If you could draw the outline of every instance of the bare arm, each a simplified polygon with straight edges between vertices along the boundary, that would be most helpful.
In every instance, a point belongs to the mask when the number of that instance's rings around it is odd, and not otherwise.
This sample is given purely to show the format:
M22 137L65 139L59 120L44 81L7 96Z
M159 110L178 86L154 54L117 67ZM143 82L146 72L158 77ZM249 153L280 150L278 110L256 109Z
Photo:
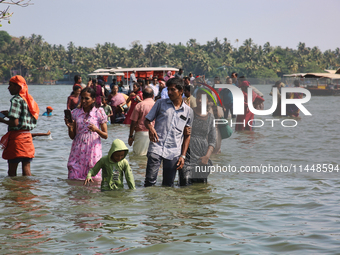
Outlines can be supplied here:
M203 82L206 83L205 76L206 75L202 75Z
M191 129L190 127L186 126L184 130L184 139L182 144L182 148L181 155L185 156L188 148L189 147L190 139L191 135L189 130L187 129ZM180 169L182 169L184 165L184 161L186 161L181 157L180 157L177 164L177 170Z
M149 138L151 142L158 142L159 140L157 133L153 126L152 126L150 121L147 119L145 119L144 123L145 127L149 130Z
M67 109L70 110L71 110L70 105L71 101L70 97L68 97L67 104Z
M132 146L134 139L133 135L134 133L134 132L137 122L132 120L130 126L130 132L128 142L129 145Z
M32 137L41 136L47 136L51 134L50 130L49 129L47 133L31 133Z
M104 139L107 139L108 138L107 129L107 125L106 123L102 123L100 126L100 129L95 126L96 125L91 124L88 126L89 130L94 131L92 132L97 132L100 137Z
M126 104L127 104L132 100L130 99L136 95L133 91L129 96L127 100L126 99Z
M142 102L143 101L140 96L137 95L136 98L138 102Z
M0 122L1 122L9 126L10 127L14 127L18 126L19 123L19 119L11 118L8 120L3 119L5 118L0 118Z
M207 165L208 163L208 161L214 149L214 147L210 145L208 148L206 155L200 158L200 159L202 163L203 164Z
M184 155L185 157L188 148L189 146L191 134L190 129L191 131L191 127L187 126L186 126L184 130L185 130L184 133L184 139L182 145L182 150L181 155Z
M110 110L111 108L110 114L106 117L110 117L113 116L113 112L111 107Z

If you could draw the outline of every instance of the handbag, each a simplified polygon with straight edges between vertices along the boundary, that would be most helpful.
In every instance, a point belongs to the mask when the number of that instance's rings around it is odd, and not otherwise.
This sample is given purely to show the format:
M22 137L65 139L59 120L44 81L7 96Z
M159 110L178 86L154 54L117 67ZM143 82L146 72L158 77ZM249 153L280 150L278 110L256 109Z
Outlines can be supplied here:
M225 139L229 138L232 134L233 132L231 128L228 123L224 124L219 124L218 127L219 131L220 131L222 141L224 139Z

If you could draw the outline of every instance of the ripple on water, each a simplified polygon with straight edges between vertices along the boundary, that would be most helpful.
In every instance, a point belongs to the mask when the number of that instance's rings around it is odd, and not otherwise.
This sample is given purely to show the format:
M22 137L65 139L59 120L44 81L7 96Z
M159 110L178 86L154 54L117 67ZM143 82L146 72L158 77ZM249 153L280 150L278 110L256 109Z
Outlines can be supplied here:
M137 191L100 192L98 183L85 188L80 181L67 181L67 162L72 142L69 138L63 120L63 112L70 87L60 86L30 86L30 91L42 109L49 104L55 109L52 118L39 118L38 125L34 132L52 131L51 137L34 138L36 157L32 163L32 177L6 178L7 164L4 160L0 161L0 192L1 196L0 211L0 253L9 254L31 253L92 254L100 253L153 254L197 253L214 254L310 254L320 253L337 254L339 243L339 210L340 183L337 171L322 173L311 172L279 173L214 173L210 175L208 185L195 185L183 188L165 188L161 187L143 188L146 163L146 157L134 157L130 149L128 158L136 180ZM221 166L270 165L295 165L303 167L317 163L340 165L338 138L339 113L328 114L330 104L334 110L340 108L338 97L314 97L306 106L314 116L302 116L296 128L286 129L279 125L256 128L254 132L234 133L230 139L222 140L222 154L212 156L213 163ZM128 126L111 124L108 128L109 138L101 143L105 155L114 139L119 138L127 143ZM1 109L7 109L10 96L6 90L7 86L0 86L3 97L0 102ZM258 86L265 94L266 103L270 101L268 94L271 87ZM0 133L5 134L5 125L0 125Z

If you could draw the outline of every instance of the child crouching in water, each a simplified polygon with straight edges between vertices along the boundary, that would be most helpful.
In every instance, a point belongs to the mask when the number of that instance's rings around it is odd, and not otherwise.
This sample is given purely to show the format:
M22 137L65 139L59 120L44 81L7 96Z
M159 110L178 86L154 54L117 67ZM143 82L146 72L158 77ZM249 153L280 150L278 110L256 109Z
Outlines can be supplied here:
M115 190L120 189L124 187L123 180L123 174L130 189L135 189L135 184L133 175L130 166L128 162L125 158L128 152L128 149L123 141L119 139L114 140L107 156L103 156L96 164L94 167L89 170L87 177L84 183L84 185L91 182L94 182L91 177L96 176L100 169L102 169L102 175L101 190L104 191Z

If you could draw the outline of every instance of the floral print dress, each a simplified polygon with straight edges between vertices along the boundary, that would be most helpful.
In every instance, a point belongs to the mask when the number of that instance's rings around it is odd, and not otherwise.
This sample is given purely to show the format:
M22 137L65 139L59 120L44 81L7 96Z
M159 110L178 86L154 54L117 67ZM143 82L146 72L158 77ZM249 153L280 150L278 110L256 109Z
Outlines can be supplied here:
M85 180L89 170L93 167L102 156L102 148L100 136L95 132L90 131L87 127L91 124L93 124L100 129L100 125L107 122L107 116L102 108L93 107L89 113L85 113L82 108L77 108L72 111L72 116L76 123L76 135L73 141L69 158L67 166L68 168L68 179ZM94 178L101 181L101 170Z

